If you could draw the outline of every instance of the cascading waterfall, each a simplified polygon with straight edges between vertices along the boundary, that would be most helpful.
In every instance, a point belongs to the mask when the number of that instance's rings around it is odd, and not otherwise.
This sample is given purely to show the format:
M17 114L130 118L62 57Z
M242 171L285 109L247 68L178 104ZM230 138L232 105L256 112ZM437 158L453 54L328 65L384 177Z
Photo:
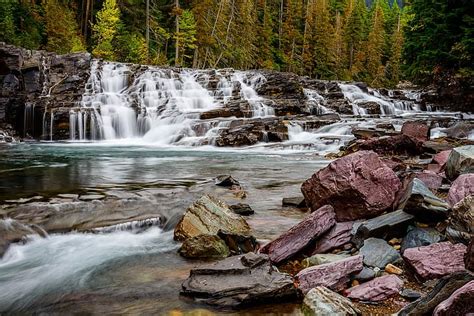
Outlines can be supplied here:
M271 116L275 115L274 109L266 104L264 98L263 98L257 94L256 89L266 81L265 77L260 74L253 75L249 79L244 72L238 71L232 77L233 81L240 83L240 93L241 97L249 103L252 109L253 117L262 117Z
M310 89L303 89L305 95L307 99L307 102L309 106L310 107L309 112L315 115L319 115L326 114L331 112L329 109L324 106L325 102L325 100L317 91Z

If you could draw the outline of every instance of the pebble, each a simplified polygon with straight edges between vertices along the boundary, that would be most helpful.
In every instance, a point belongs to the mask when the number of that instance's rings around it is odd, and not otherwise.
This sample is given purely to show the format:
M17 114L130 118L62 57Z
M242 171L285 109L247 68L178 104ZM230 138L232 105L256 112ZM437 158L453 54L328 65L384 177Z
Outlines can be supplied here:
M388 264L385 268L385 272L392 274L401 275L403 272L403 270L397 267L392 264Z
M396 245L400 244L402 240L403 239L394 238L390 240L389 239L388 243L393 246Z
M410 301L414 301L418 299L422 296L421 294L413 290L406 288L400 292L400 294L401 296L406 299Z

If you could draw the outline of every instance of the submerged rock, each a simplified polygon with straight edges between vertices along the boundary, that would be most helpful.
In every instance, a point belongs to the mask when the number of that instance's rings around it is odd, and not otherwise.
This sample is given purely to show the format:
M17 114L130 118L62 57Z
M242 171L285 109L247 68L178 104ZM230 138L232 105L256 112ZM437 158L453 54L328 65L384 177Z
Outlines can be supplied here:
M376 302L382 301L390 297L399 293L403 286L403 281L398 277L394 275L386 275L374 279L370 281L357 286L351 288L345 291L348 297L352 299L356 299L361 301Z
M309 179L304 182L301 189L306 200L313 211L326 204L332 205L335 211L337 221L347 221L373 217L379 215L391 207L394 201L396 193L400 187L400 182L396 174L379 159L378 155L373 152L365 151L359 151L334 161L327 166L316 173Z
M236 256L230 257L222 261L192 269L189 277L182 285L181 294L192 297L199 301L207 304L225 307L241 307L259 303L270 302L281 302L287 300L296 298L297 291L290 276L279 272L272 267L268 255L249 253L242 256Z
M448 160L446 164L446 175L449 179L453 180L457 177L462 174L470 173L474 172L474 145L469 145L465 146L459 147L453 149L450 154Z
M328 205L325 205L305 218L299 223L273 241L261 248L260 252L268 254L272 262L279 263L291 257L307 247L310 242L330 229L335 223L335 215L332 207Z
M206 195L195 202L188 208L176 227L174 233L175 240L181 241L191 237L197 236L203 234L207 234L216 235L220 229L234 233L246 235L250 233L250 228L245 220L241 217L233 213L225 203L212 196Z
M302 197L293 197L283 198L282 201L282 206L290 206L299 208L303 208L307 207L305 199L301 196Z
M403 254L403 257L406 263L423 279L432 279L437 278L456 272L462 271L465 269L464 262L464 256L466 252L466 246L462 244L453 244L449 242L441 242L426 246L406 249Z
M411 229L403 239L401 246L401 252L403 253L406 249L419 247L422 246L427 246L436 243L440 242L444 237L435 229L431 228L423 228L415 227Z
M238 186L241 184L240 183L230 175L220 175L215 178L215 183L217 186L230 187L235 186L233 185Z
M296 276L298 287L303 293L306 293L313 288L317 286L324 286L336 291L339 291L345 289L349 280L350 274L361 271L363 267L363 262L362 264L363 257L359 255L358 256L354 256L341 260L330 263L320 265L307 268L299 272Z
M229 208L235 213L242 216L247 216L251 215L255 213L253 209L247 204L238 203L238 204L229 206L231 207Z
M344 245L351 241L352 236L352 232L353 222L341 222L335 224L330 230L325 233L312 244L309 248L308 253L312 255L317 254L324 253Z
M332 316L361 315L360 311L354 306L350 300L326 288L326 287L319 286L310 290L306 295L303 302L303 310L305 315L324 316Z
M401 259L400 254L391 246L384 240L375 238L370 238L366 240L365 239L364 244L360 250L359 254L363 255L364 258L363 261L365 265L373 267L384 268L387 264L395 262Z
M453 182L451 187L449 191L447 201L452 206L459 202L467 196L473 194L474 196L474 173L469 174L465 174L460 176Z
M226 244L222 239L215 235L197 235L199 236L192 237L185 240L179 250L179 254L186 258L224 258L229 257L230 253L229 249Z
M433 312L433 316L452 315L468 315L474 313L474 281L471 281L463 286L457 290L446 300L440 303Z

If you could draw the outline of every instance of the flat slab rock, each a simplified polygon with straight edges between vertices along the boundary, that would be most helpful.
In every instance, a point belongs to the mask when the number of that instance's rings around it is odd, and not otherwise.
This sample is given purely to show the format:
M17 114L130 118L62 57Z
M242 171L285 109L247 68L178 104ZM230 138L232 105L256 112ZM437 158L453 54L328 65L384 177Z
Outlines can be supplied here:
M204 234L216 235L220 229L228 232L246 235L250 234L250 228L245 220L240 216L232 212L227 204L210 195L204 195L189 207L177 225L174 232L175 240L182 241L188 238Z
M434 316L455 315L465 315L469 314L474 313L474 281L471 281L463 286L457 290L446 300L439 304L436 308L433 313Z
M364 244L359 253L364 257L363 261L366 266L377 267L383 269L387 264L396 262L402 258L399 253L383 239L370 238L365 240Z
M343 290L346 286L349 279L349 275L361 271L363 267L362 255L352 256L352 257L334 262L311 267L305 269L299 272L296 276L298 287L303 293L306 293L313 288L317 286L324 286L335 291Z
M401 184L393 170L386 166L376 153L369 151L360 151L335 160L326 167L320 170L309 179L304 182L301 189L306 201L312 210L315 211L325 204L333 205L337 221L341 222L374 217L381 214L386 210L392 207L396 193L399 189Z
M277 302L296 298L297 294L297 290L294 286L291 276L279 272L272 267L268 255L249 253L244 255L230 257L224 260L211 264L192 269L189 278L185 280L182 286L181 294L192 297L204 303L224 307L242 307L251 304L267 302Z
M414 248L410 248L404 251L403 257L407 264L412 267L419 276L424 279L432 279L437 278L456 272L462 271L465 269L464 262L464 258L467 248L464 244L453 244L449 242L441 242L426 246Z
M319 286L310 290L306 295L303 302L303 307L304 315L312 315L316 316L329 315L341 316L350 315L359 315L360 311L354 306L350 300L341 295L321 286Z
M399 293L403 286L403 281L398 277L394 275L387 275L378 277L370 281L357 286L351 288L345 291L345 292L349 298L359 300L361 301L376 302L382 301L390 297Z
M351 222L343 222L337 223L329 230L320 237L313 242L309 249L308 253L312 255L317 254L325 253L329 251L342 246L347 243L351 241L352 235L352 230L354 222L350 221Z
M332 206L327 205L322 207L305 218L299 223L273 241L272 241L259 250L262 253L268 254L272 262L277 263L281 262L293 256L305 248L310 242L330 229L335 223L335 215Z

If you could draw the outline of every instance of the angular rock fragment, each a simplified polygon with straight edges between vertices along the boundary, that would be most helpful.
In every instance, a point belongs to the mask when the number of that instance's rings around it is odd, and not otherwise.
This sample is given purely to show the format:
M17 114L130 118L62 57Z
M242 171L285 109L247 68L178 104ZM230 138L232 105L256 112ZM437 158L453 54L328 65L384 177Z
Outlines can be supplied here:
M220 229L234 233L246 235L250 233L250 228L245 220L241 217L233 213L225 203L212 196L205 195L191 205L187 210L175 228L174 235L176 240L181 241L191 237L197 236L203 234L208 234L215 235Z
M474 196L474 172L469 174L465 174L461 175L453 182L449 191L447 201L452 206L459 202L467 196L473 194Z
M255 213L253 209L247 204L238 203L238 204L229 206L232 211L237 214L243 216L247 216L251 215Z
M471 239L474 235L474 195L469 195L459 202L454 205L451 212L449 216L449 226L448 235L454 239L467 244ZM454 235L452 231L455 231L455 237Z
M220 175L215 178L215 184L218 186L231 187L235 185L235 186L239 186L240 184L239 182L230 175Z
M306 267L314 266L323 264L330 263L348 258L351 256L347 254L317 254L303 260L302 263L303 266Z
M298 287L303 293L307 293L311 289L317 286L325 286L335 291L339 291L345 288L349 280L350 274L361 271L363 267L362 256L358 255L334 262L311 267L305 269L299 272L296 276Z
M229 257L230 253L229 249L226 244L222 239L215 235L199 235L194 237L186 239L183 243L181 247L178 252L182 256L186 258L224 258Z
M260 249L260 252L268 254L272 262L279 263L291 257L307 247L309 243L330 229L335 223L335 216L332 206L326 205L306 217L299 223L283 234Z
M345 291L348 297L352 299L356 299L361 301L376 302L382 301L390 297L399 293L403 286L403 281L398 277L394 275L387 275L378 277L370 281L357 286L351 288Z
M420 121L408 121L403 124L401 131L402 134L411 137L418 139L422 141L427 141L430 137L430 129L426 122Z
M334 249L342 246L346 244L351 241L352 235L351 230L352 232L353 222L341 222L335 224L330 230L325 233L312 244L309 248L308 253L312 255L316 254L325 253Z
M412 227L408 232L401 244L401 253L403 253L406 249L410 248L414 248L422 246L427 246L436 243L440 242L444 237L435 229L431 228L426 228Z
M420 298L421 298L422 295L418 292L414 291L410 289L405 288L400 292L400 296L401 296L406 299L410 301L414 301Z
M375 278L376 276L376 275L375 271L370 268L364 267L361 271L354 276L354 279L363 282L365 282Z
M313 211L326 204L333 205L338 222L375 217L391 207L394 201L396 193L400 187L400 182L396 174L379 159L378 155L373 152L367 151L360 151L335 160L326 167L320 170L309 179L304 182L301 189L306 201Z
M409 155L409 156L422 154L424 151L423 144L424 146L424 141L405 135L401 134L401 135L392 136L388 137L382 137L368 140L360 144L360 149L365 150L371 150L381 155L397 154L400 155Z
M307 206L304 197L300 196L302 197L293 197L283 198L282 201L282 206L290 206L300 208L304 208Z
M432 279L437 278L456 272L462 271L465 269L464 264L464 256L466 252L466 246L462 244L453 244L449 242L434 243L432 245L406 249L403 254L403 257L406 263L423 279Z
M457 147L452 150L449 156L448 160L446 164L446 175L448 179L452 180L456 179L459 175L474 172L474 145L466 145L468 146Z
M434 172L425 170L425 171L418 173L416 173L416 178L420 179L429 189L435 190L439 189L442 185L442 184L444 177Z
M370 238L365 240L363 245L360 250L359 254L364 256L363 261L365 265L373 267L384 268L387 264L395 262L401 259L400 254L391 246L384 240L375 238Z
M247 235L243 235L227 232L219 229L218 235L226 244L230 251L231 255L235 255L242 254L250 252L256 252L259 246L255 238L255 237Z
M360 311L354 306L350 300L326 288L326 287L319 286L310 290L306 295L303 302L303 310L305 315L323 316L326 315L344 316L349 315L361 315Z
M297 292L292 279L289 275L278 272L272 267L268 256L261 254L247 253L249 254L230 257L219 262L192 269L189 277L182 285L181 294L192 297L203 303L224 307L241 307L259 303L270 302L280 302L296 298Z
M457 290L446 300L440 303L433 312L433 316L461 315L468 315L474 313L474 281L471 281L463 286Z

